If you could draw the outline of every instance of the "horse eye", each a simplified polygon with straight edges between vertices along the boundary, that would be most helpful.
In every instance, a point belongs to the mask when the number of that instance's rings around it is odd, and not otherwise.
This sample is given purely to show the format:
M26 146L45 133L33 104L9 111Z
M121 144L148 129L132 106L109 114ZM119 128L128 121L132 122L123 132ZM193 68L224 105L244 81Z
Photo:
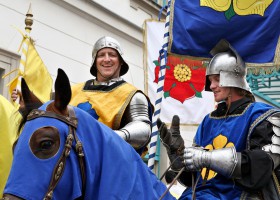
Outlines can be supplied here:
M41 148L39 149L44 150L49 150L52 146L54 143L52 141L49 140L41 142L40 146Z
M60 147L60 138L58 129L54 127L50 126L45 126L47 127L42 127L36 130L31 136L29 143L32 153L38 158L43 159L47 159L53 157L58 151Z

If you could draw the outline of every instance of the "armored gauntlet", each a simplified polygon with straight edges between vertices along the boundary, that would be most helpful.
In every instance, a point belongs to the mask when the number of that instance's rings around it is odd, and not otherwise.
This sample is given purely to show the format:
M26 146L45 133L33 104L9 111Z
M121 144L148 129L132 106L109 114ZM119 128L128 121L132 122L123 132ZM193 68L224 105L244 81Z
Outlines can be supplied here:
M232 177L233 174L237 174L233 172L235 172L238 161L238 157L236 151L234 147L224 148L208 151L200 147L190 147L185 149L184 153L184 157L187 171L198 171L205 167L210 169L224 176L228 177Z
M184 149L184 141L180 134L180 118L176 115L174 115L172 121L170 129L167 129L167 128L166 124L159 119L157 120L157 124L160 135L160 138L167 151L168 156L171 163L173 163L171 167L171 169L175 171L179 171L182 167L184 167L183 161Z

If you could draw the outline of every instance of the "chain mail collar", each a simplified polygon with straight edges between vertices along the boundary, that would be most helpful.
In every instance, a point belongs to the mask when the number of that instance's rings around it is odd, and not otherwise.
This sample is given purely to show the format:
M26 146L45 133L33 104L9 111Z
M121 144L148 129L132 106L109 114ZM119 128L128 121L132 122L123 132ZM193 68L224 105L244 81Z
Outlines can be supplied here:
M118 78L114 78L108 81L104 82L97 81L96 79L93 80L93 84L96 85L102 85L109 86L115 83L123 80L123 78L119 77Z

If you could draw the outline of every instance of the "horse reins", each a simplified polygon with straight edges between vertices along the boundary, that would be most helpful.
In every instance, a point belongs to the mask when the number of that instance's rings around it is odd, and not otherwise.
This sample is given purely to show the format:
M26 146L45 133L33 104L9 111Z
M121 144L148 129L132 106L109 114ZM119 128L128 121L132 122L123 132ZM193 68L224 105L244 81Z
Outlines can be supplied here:
M195 180L195 172L190 173L192 174L192 196L191 200L195 200L196 198L196 192L195 194L196 187L198 183L199 179L199 177L198 176ZM180 176L185 169L183 166L183 169L182 167L176 176L170 184L169 186L161 196L159 199L160 200L162 200L166 194L167 194L170 189L174 184L175 182ZM160 180L162 180L169 169L170 169L177 159L180 159L180 157L177 157L169 166L164 172L160 178ZM209 172L209 169L207 168L206 174L207 174L205 178L207 178L203 180L203 186L207 180Z
M65 116L61 115L51 112L36 109L31 111L27 118L27 120L31 120L36 118L43 117L54 118L59 120L65 123L69 126L69 131L65 143L63 151L54 168L49 186L44 198L44 200L51 200L53 197L53 192L63 174L65 168L66 162L67 157L69 156L72 148L72 144L75 139L76 145L76 146L75 150L78 156L80 169L82 180L82 197L84 197L85 191L85 164L83 148L81 141L78 138L76 132L78 121L76 117L75 118L75 113L73 107L69 106L68 105L69 116Z

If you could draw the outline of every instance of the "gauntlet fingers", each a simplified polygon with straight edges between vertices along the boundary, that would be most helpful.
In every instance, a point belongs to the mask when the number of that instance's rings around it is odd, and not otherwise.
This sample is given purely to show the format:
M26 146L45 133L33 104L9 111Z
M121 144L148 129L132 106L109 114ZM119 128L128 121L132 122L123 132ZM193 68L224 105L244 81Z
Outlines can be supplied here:
M180 136L180 119L178 115L174 115L172 119L172 121L171 125L170 130L173 136L174 133L174 135L179 134Z
M186 169L190 171L198 171L202 169L204 165L204 150L202 148L192 147L188 147L190 148L185 148L184 153L184 157L185 161Z

